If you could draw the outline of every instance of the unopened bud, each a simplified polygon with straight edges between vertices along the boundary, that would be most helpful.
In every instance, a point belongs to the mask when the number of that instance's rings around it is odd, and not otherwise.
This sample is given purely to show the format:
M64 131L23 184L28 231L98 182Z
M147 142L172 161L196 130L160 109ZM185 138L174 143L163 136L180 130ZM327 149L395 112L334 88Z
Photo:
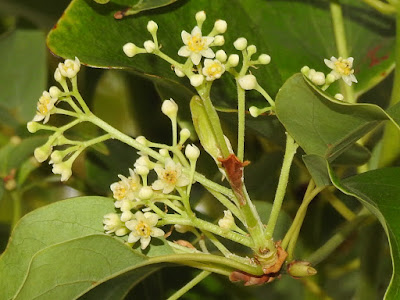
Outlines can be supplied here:
M147 29L151 34L155 34L157 32L158 28L158 27L157 23L152 20L150 21L149 21L147 25Z
M233 43L235 44L233 44L236 49L240 51L244 50L247 46L247 39L243 37L239 38Z
M190 82L192 86L196 87L200 86L203 82L204 80L204 76L199 74L195 74L190 77Z
M308 76L310 69L308 66L303 66L301 69L301 73L306 76Z
M144 42L144 47L147 53L153 53L156 47L154 42L150 40L148 40Z
M271 57L269 55L265 54L261 54L258 59L259 63L264 64L269 64L271 61Z
M197 160L200 155L200 151L198 147L194 145L187 145L185 150L185 154L188 159L192 161L193 161Z
M239 82L240 87L246 90L250 90L255 89L258 85L257 80L255 76L251 74L248 74L238 79L238 84Z
M134 44L132 43L128 43L124 45L123 48L124 53L129 57L132 57L136 55L137 54L141 53L145 53L146 51L147 50L138 47Z
M175 119L177 115L178 110L178 106L175 101L171 98L172 99L166 100L164 101L161 108L162 112L171 119Z
M199 26L201 26L205 20L206 19L206 15L204 11L200 11L196 13L195 18Z
M248 55L251 56L257 52L257 49L255 45L249 45L247 48Z
M191 134L189 129L185 128L183 128L180 132L180 139L179 144L181 144L181 145L185 143L190 136L190 134Z
M221 63L225 63L227 59L227 55L225 51L223 50L218 50L216 53L216 59L220 61Z
M27 124L27 128L30 133L34 133L40 129L39 127L40 125L36 122L30 121L32 122L28 122Z
M309 77L312 82L316 85L321 85L325 84L325 74L321 72L312 72L312 74L310 70L310 72Z
M335 94L334 98L338 100L343 101L344 100L344 96L340 93L336 93L338 94Z
M293 277L298 278L306 277L315 275L317 272L314 268L309 265L312 265L308 262L304 261L293 261L287 266L287 270L289 274Z
M239 61L239 55L235 54L231 54L233 55L230 55L228 59L228 63L230 67L236 67L238 65Z
M235 222L232 214L230 210L225 210L224 213L224 217L218 221L218 224L222 229L229 230L235 225Z
M138 195L141 200L147 200L151 198L153 194L153 190L150 186L146 186L141 188Z
M61 94L62 93L60 89L58 87L54 86L52 86L51 88L50 86L49 93L52 98L58 98Z
M259 116L259 109L257 107L253 106L252 105L249 109L250 115L255 118Z
M224 20L217 20L214 25L214 27L215 31L219 33L220 34L222 34L226 32L227 28L227 22Z
M177 76L180 77L185 77L185 75L181 69L177 67L174 67L174 71Z
M225 42L224 36L220 35L218 35L214 37L214 40L212 44L214 46L223 46Z

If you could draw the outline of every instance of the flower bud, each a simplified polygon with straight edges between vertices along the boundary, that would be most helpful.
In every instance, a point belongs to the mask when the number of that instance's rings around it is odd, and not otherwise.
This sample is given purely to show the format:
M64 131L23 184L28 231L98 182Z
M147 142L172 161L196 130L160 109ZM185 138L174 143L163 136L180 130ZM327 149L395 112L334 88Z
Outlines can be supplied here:
M308 262L304 261L293 261L287 266L287 270L289 274L293 277L298 278L306 277L315 275L317 272L314 268L309 265L312 265Z
M190 77L190 82L192 86L196 87L200 86L203 82L204 80L204 76L199 74L195 74Z
M224 45L225 41L224 36L220 35L218 35L214 37L214 40L212 44L214 46L220 46Z
M246 39L243 37L239 38L233 43L235 44L233 44L236 49L240 51L244 50L247 46L247 39Z
M54 78L57 82L62 83L65 81L65 77L63 77L59 69L58 68L55 70L54 77Z
M153 53L156 47L154 42L150 40L148 40L144 42L144 47L147 53Z
M325 74L321 72L310 72L309 77L312 82L316 85L321 85L325 84Z
M249 109L250 115L255 118L259 116L260 112L259 114L259 109L257 107L253 106L252 105Z
M62 162L65 156L62 151L56 150L50 155L51 161L52 163L56 164Z
M136 55L136 54L145 53L146 51L147 50L138 47L134 44L132 43L128 43L124 45L123 48L124 53L129 57L132 57Z
M128 211L126 211L122 212L120 220L123 222L126 222L132 219L134 215L133 214L129 209Z
M138 136L136 139L137 142L144 146L147 146L148 142L146 138L143 136Z
M59 98L62 92L61 91L58 87L54 86L52 86L51 88L50 86L49 93L52 98Z
M238 84L239 82L240 87L246 90L250 90L255 89L258 85L255 75L249 74L238 79Z
M230 210L225 210L224 213L224 217L218 221L218 224L222 229L229 230L235 225L235 222L232 214Z
M335 94L334 98L338 100L343 101L344 100L344 96L340 93L336 93L338 94Z
M190 136L191 134L189 129L185 128L183 128L180 132L180 139L179 144L181 144L181 145L185 143Z
M257 52L257 49L255 45L249 45L247 48L248 55L251 56Z
M157 23L152 20L150 20L147 25L147 30L153 35L154 33L155 35L158 29L158 27Z
M216 59L220 61L221 63L225 63L227 59L227 55L225 51L223 50L218 50L216 53Z
M182 233L182 234L192 230L194 228L191 226L185 225L181 225L177 224L175 225L174 226L175 230L180 233Z
M193 161L197 160L200 154L200 151L198 147L192 144L193 145L187 145L185 149L185 154L186 156L189 160Z
M185 77L185 75L181 69L177 67L174 67L174 71L177 76L183 78L181 77Z
M337 79L333 74L329 73L326 77L326 84L330 85L332 83L336 81Z
M171 119L175 119L177 115L178 110L178 106L172 98L168 100L166 100L164 101L161 108L162 112Z
M214 25L214 27L215 31L221 34L225 33L227 29L227 22L224 20L217 20Z
M202 25L206 18L206 15L204 11L200 11L196 13L195 18L197 22L199 25L200 26Z
M259 63L261 64L265 64L265 65L270 63L271 61L271 57L269 55L265 54L261 54L258 59Z
M306 76L308 76L309 72L310 72L310 68L307 66L303 66L301 69L301 73Z
M146 200L150 199L153 195L153 189L149 186L144 186L146 187L142 187L141 190L140 190L138 195L141 200Z
M79 60L76 56L75 59L76 60L66 59L64 63L59 63L58 68L59 69L61 74L63 77L74 78L80 70L81 65Z
M147 176L149 172L149 168L143 165L137 165L135 168L135 172L139 175L143 176Z
M160 156L161 155L164 157L169 157L169 151L166 149L159 149Z
M239 55L235 54L231 54L233 55L230 55L228 59L228 63L230 67L236 67L238 65L239 61Z
M53 146L49 143L47 143L42 146L35 149L34 152L34 156L37 160L39 163L43 162L48 159L52 151Z
M30 121L32 122L28 122L27 124L27 128L30 133L34 133L40 129L39 126L40 125L36 122Z
M61 181L66 181L71 177L72 173L72 168L71 170L72 165L72 161L69 160L67 161L55 164L53 164L52 172L55 174L60 174L61 176Z

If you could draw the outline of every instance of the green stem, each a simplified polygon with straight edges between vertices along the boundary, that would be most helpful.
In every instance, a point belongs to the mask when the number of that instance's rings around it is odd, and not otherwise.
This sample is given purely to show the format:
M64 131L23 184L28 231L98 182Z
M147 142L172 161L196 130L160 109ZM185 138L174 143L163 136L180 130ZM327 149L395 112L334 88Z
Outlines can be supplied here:
M350 221L356 217L355 213L348 208L345 204L330 191L325 191L321 193L328 201L335 210L344 218L348 221Z
M16 225L22 215L21 195L20 195L19 191L16 190L10 193L12 201L13 201L13 214L11 228L15 228Z
M382 2L383 1L377 0L362 0L362 1L378 11L383 14L389 14L387 15L395 14L396 12L396 8L390 4Z
M167 299L168 300L175 300L179 298L189 291L192 288L204 279L209 275L211 274L210 272L206 271L202 271L195 277L193 279L180 289Z
M273 236L274 230L276 225L283 201L285 195L289 177L290 170L293 160L293 159L298 147L293 138L287 133L286 149L280 176L272 208L266 229L266 237L270 240Z
M207 190L223 205L232 212L235 217L237 217L244 225L244 222L242 214L240 210L228 199L225 196L218 192L206 187ZM234 198L235 200L237 199L235 198Z
M271 96L259 85L257 85L256 89L268 102L272 108L275 108L275 103Z
M370 217L372 217L371 213L364 207L357 215L355 218L343 226L340 227L338 232L334 235L322 246L309 256L306 260L307 261L314 265L318 264L329 256L338 246L342 244L351 233L356 230L359 229L361 224L369 220Z
M212 233L205 231L203 231L204 234L216 247L225 257L228 257L232 255L232 253L216 238Z
M203 231L208 231L224 238L229 239L237 243L241 244L250 248L255 247L251 238L231 231L226 231L218 226L203 220L194 217L190 219L175 215L168 215L158 222L158 225L162 226L164 225L173 224L186 225L195 227Z
M90 110L83 99L79 92L77 84L77 76L75 76L75 77L71 79L73 90L72 94L77 100L80 105L85 113L87 114L91 114L91 112Z
M243 162L244 158L244 152L245 124L245 90L241 88L238 82L236 80L238 99L238 138L237 155L238 159Z
M331 15L333 24L333 28L336 42L337 49L339 57L347 58L349 57L347 47L346 34L345 30L343 17L342 10L339 0L331 0L330 5ZM344 81L340 81L341 89L345 99L350 103L355 103L356 101L353 87L346 84Z

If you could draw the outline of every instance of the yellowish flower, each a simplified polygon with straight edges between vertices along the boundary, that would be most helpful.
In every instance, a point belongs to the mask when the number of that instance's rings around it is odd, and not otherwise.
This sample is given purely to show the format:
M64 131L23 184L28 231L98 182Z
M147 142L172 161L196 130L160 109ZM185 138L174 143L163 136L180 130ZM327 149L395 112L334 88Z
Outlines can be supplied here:
M149 244L151 240L151 237L160 237L164 235L164 231L156 227L159 218L156 214L149 212L143 213L139 211L135 213L135 219L126 222L125 225L128 229L132 231L129 235L128 239L128 243L135 243L140 240L142 250L146 248Z
M182 46L178 52L178 55L184 57L190 57L194 65L198 65L202 57L209 58L214 58L215 56L214 51L208 46L214 41L214 37L210 37L206 36L203 38L201 29L196 25L190 34L186 31L182 31L181 35L183 43L186 45Z
M355 76L354 75L354 69L352 69L353 65L354 58L350 57L346 59L339 57L338 59L332 56L329 61L328 59L324 59L325 64L330 68L332 69L331 73L337 80L341 78L345 81L345 83L351 86L353 82L356 83L358 82Z
M44 124L48 122L50 116L54 111L54 106L58 99L56 98L52 98L49 92L45 91L44 91L37 104L37 112L34 118L32 120L36 122L44 120L43 121Z
M168 194L172 192L176 187L180 187L187 186L190 182L189 178L184 174L182 172L182 167L180 163L175 163L171 158L167 158L165 164L165 169L160 165L155 166L154 169L157 174L159 179L152 184L152 188L155 190L163 190L163 194Z
M205 59L204 64L203 70L202 70L204 75L206 76L206 80L208 81L212 81L216 79L219 79L224 72L225 72L225 68L223 64L218 60L217 59L213 60L209 59Z

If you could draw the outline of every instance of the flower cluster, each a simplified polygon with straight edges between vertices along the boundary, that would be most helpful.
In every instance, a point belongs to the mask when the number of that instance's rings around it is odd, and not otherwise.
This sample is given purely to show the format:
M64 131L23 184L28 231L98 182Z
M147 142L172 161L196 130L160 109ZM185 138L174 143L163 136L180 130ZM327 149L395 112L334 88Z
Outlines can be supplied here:
M270 56L266 54L262 54L255 60L251 60L251 56L256 53L257 49L254 45L247 45L247 40L242 37L237 39L234 43L234 47L243 53L243 66L239 73L235 69L239 63L240 59L238 54L232 54L228 56L223 49L216 50L213 48L225 45L225 39L223 35L227 29L227 22L223 20L216 20L213 28L207 35L203 35L202 26L206 19L206 15L204 11L199 11L195 17L197 24L190 33L184 30L180 33L183 45L178 51L179 56L187 58L186 63L182 64L162 53L158 44L157 33L158 25L153 21L149 22L147 28L153 37L153 41L149 40L144 42L143 48L137 46L131 42L124 45L123 50L128 57L132 57L138 54L145 53L151 53L160 57L172 64L175 74L179 77L188 77L192 86L199 88L218 79L227 71L240 79L239 81L240 87L247 90L257 88L257 82L254 76L250 74L246 75L248 67L260 64L268 64L271 60Z
M75 60L67 59L62 63L60 63L55 71L54 76L55 80L61 85L63 92L56 86L50 87L49 91L44 91L37 104L37 111L32 121L27 123L27 128L29 132L34 133L39 130L46 130L54 132L45 144L35 149L34 155L38 162L43 162L50 157L49 163L53 165L52 173L61 175L61 181L65 181L69 179L72 174L72 165L77 156L82 152L85 147L81 142L68 140L63 136L63 132L73 127L78 122L74 121L60 128L44 125L49 121L51 114L61 114L71 116L75 116L82 111L75 103L71 96L74 92L77 76L81 66L78 57ZM63 101L66 102L74 108L75 112L71 112L56 107L55 105ZM71 92L68 84L67 79L71 82L73 91ZM59 150L52 150L58 146Z
M326 90L332 83L342 78L346 84L350 86L354 83L358 82L354 74L353 64L354 60L352 56L346 59L341 57L337 58L332 56L329 60L324 58L324 63L331 69L332 69L330 73L326 75L322 72L311 69L307 66L304 66L300 71L311 80L314 84L318 86L322 86L322 90ZM343 100L343 96L340 94L338 94L334 97L339 100Z

